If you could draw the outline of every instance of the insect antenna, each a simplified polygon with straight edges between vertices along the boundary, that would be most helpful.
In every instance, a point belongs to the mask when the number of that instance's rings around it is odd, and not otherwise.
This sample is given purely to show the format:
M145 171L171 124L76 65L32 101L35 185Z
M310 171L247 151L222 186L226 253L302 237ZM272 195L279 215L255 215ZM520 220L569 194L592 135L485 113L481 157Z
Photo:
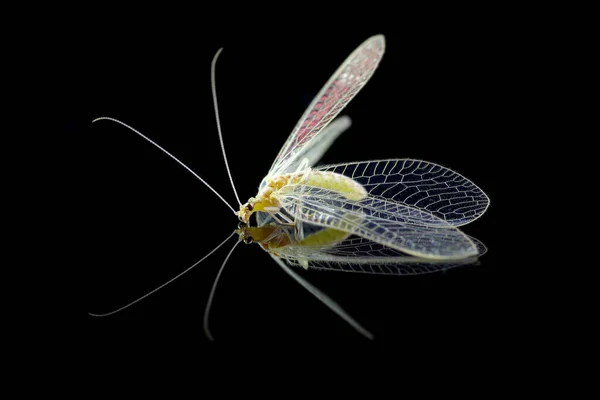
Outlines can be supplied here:
M215 76L216 72L216 63L219 56L223 49L224 48L220 48L216 53L212 61L211 66L211 87L212 91L216 122L218 134L222 151L224 161L231 185L236 198L240 206L242 205L233 181L230 169L228 165L228 162L224 145L222 132L221 130L216 89L216 80Z
M93 120L92 123L102 120L106 120L114 122L119 124L129 129L143 138L155 146L166 154L178 163L187 170L198 179L205 185L214 193L235 213L236 213L235 209L231 205L210 185L202 178L186 165L162 147L155 142L138 131L130 126L116 119L108 117L100 117Z
M239 240L231 249L224 260L220 268L212 286L206 306L204 314L203 323L204 332L209 340L214 341L214 339L210 331L209 326L209 316L217 286L218 282L226 264L231 255L239 243L241 243Z
M101 314L87 313L90 315L96 317L103 317L111 315L121 311L133 305L142 300L166 286L180 277L192 269L203 261L207 258L226 243L231 237L235 235L235 232L230 235L222 242L202 258L191 266L168 281L139 298L131 302L126 305L115 310L107 313Z

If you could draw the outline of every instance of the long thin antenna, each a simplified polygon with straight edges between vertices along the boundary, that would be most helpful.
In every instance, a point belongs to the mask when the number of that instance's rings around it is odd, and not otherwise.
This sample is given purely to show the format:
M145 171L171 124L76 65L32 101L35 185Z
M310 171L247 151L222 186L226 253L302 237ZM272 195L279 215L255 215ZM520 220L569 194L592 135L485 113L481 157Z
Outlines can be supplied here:
M208 301L205 309L203 321L204 332L209 340L214 341L214 339L209 329L209 316L213 301L216 290L217 285L223 270L228 260L235 249L240 242L238 241L232 248L226 257L221 266L215 279L209 295Z
M237 215L236 210L210 185L205 181L197 174L186 165L166 150L149 138L130 126L120 121L113 118L107 117L101 117L93 120L92 123L96 122L100 120L106 120L118 123L134 132L155 146L166 154L182 166L192 174L211 190Z
M102 314L97 314L89 313L89 315L96 317L103 317L111 315L123 310L133 305L151 295L177 279L186 273L199 264L212 254L227 242L235 233L235 231L230 235L221 243L201 259L185 270L176 276L160 286L139 298L120 308L110 312Z
M373 340L373 334L363 327L355 320L333 300L321 291L297 274L280 259L272 255L271 256L280 267L289 275L318 299L326 305L339 316L343 319L362 335L369 339Z
M223 157L228 175L230 180L231 186L234 192L236 198L240 206L242 205L234 184L226 155L220 123L217 98L216 91L216 80L215 76L216 68L216 63L219 56L223 49L224 48L220 48L215 55L212 61L211 66L211 84L215 114L216 121L219 138L222 151Z

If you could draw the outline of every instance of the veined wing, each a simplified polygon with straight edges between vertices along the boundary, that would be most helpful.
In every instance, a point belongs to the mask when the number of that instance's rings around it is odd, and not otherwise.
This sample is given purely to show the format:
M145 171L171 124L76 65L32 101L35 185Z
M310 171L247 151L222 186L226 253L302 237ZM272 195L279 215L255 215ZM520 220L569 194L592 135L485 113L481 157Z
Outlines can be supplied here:
M471 222L481 216L486 210L489 205L489 199L485 193L471 181L458 173L439 165L425 161L410 159L389 159L328 165L315 168L317 170L336 172L350 177L364 186L370 196L386 198L410 206L425 210L454 226L460 226Z
M428 263L435 263L440 260L423 259L418 257L409 256L402 252L388 247L381 244L359 236L352 236L333 246L311 246L307 251L318 250L319 253L347 258L351 263L353 259L357 260L370 259L380 260L377 262L389 264L400 261L408 263L412 263L424 261ZM479 240L471 236L469 236L477 248L478 252L477 257L480 257L487 253L487 247Z
M261 211L254 213L254 214L256 218L256 223L258 227L260 227L269 223L273 221L274 223L274 219L273 219L271 214L264 212L260 212Z
M478 250L478 255L460 259L444 260L435 260L418 257L409 256L397 250L385 246L362 237L353 236L332 247L322 246L288 246L278 250L278 256L292 266L302 267L302 260L308 261L308 268L324 270L392 275L415 275L435 272L478 262L479 257L487 251L486 247L478 240L471 237Z
M392 200L369 196L359 201L350 201L338 193L325 189L302 185L288 185L285 192L278 195L278 199L286 211L301 221L320 226L325 226L354 234L414 256L435 259L456 259L475 256L479 253L474 243L461 231L427 211L410 207Z
M347 116L342 116L335 119L327 126L322 130L321 134L317 135L310 141L305 144L303 148L299 150L293 161L286 167L286 171L292 172L296 171L305 158L308 160L307 166L312 167L318 162L333 143L341 134L351 126L351 119Z
M377 35L366 40L351 54L331 77L306 110L280 151L267 175L268 176L290 172L289 167L302 151L303 147L307 145L347 104L366 83L375 71L383 55L385 48L384 35Z

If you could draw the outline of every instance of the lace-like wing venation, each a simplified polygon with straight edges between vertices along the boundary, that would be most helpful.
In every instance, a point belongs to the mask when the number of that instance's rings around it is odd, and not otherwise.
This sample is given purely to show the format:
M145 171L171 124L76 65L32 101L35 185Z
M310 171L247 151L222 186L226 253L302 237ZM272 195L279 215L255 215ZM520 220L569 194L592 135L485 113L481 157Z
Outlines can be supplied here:
M464 233L427 211L412 208L392 200L368 196L360 201L348 201L340 194L324 189L303 185L289 185L285 193L277 197L285 210L300 220L312 224L342 230L415 256L437 259L464 258L477 255L477 247Z
M485 246L478 240L471 238L475 243L479 251L479 255L455 260L435 260L418 257L409 256L399 251L361 237L353 236L332 247L305 247L289 246L280 250L278 256L286 261L290 266L303 267L301 260L307 260L309 268L321 270L326 270L375 274L398 275L413 275L429 273L465 265L477 263L480 256L487 252Z
M289 172L289 166L299 155L303 147L317 135L348 103L367 82L375 71L383 55L385 47L384 36L378 35L368 39L351 54L331 77L309 106L286 141L275 160L267 176Z
M339 173L350 177L363 185L370 196L387 198L403 204L425 210L442 219L451 225L458 226L466 224L476 219L485 212L489 204L489 200L485 193L471 181L463 176L440 165L424 161L409 159L391 159L383 160L356 162L322 166L314 169Z
M333 246L303 246L310 251L315 249L322 253L344 257L351 257L354 259L369 259L390 260L386 263L402 261L414 262L422 259L412 256L408 256L404 253L395 249L383 245L362 237L356 236L352 236ZM486 246L479 240L469 235L469 239L474 243L478 251L477 257L482 257L487 251ZM440 260L427 260L427 262L432 263Z
M321 134L317 135L300 150L293 160L285 169L286 172L295 172L305 157L308 161L307 166L311 167L318 163L323 155L340 135L351 126L351 119L347 116L342 116L332 121L329 125L322 130Z
M478 257L469 257L461 259L444 261L434 260L429 260L422 258L413 257L415 260L399 261L389 261L373 259L368 259L358 262L342 257L330 256L324 255L322 258L309 261L308 267L313 269L346 272L355 272L372 274L395 275L417 275L435 272L466 265L473 264L478 262ZM301 263L295 258L289 258L281 257L290 265L296 267L302 267Z

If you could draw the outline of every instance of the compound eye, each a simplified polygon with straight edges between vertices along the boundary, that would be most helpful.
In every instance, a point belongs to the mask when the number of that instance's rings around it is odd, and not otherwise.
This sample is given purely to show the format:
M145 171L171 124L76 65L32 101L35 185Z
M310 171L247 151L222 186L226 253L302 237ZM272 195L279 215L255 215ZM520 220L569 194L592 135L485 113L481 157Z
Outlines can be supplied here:
M249 203L248 203L246 207L248 211L252 211L253 209L253 205Z
M247 236L243 239L244 243L249 244L253 242L253 241L252 237L248 236Z

